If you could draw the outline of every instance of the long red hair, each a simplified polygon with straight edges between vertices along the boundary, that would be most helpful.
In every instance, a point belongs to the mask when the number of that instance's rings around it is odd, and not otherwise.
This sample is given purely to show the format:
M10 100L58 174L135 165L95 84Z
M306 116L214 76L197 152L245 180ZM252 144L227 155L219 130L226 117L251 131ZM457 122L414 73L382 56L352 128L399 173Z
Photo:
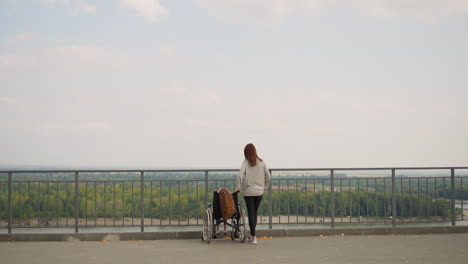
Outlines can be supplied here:
M245 157L248 161L251 166L255 166L257 164L257 160L258 158L261 162L263 160L259 158L257 154L255 146L251 143L250 143L246 145L244 149L244 155Z

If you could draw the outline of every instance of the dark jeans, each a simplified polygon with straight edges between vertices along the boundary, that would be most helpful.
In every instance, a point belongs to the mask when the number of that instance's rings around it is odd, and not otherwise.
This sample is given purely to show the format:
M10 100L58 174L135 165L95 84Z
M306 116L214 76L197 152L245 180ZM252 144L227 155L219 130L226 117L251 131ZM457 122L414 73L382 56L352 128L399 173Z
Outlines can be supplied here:
M255 236L256 225L257 221L257 212L263 195L259 196L244 196L247 208L249 221L250 230L251 236Z

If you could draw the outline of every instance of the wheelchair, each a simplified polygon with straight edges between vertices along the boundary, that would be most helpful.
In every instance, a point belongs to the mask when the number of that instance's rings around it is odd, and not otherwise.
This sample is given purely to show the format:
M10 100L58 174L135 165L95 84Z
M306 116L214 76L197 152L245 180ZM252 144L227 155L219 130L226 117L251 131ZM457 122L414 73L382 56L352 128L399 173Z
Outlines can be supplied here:
M201 240L206 243L210 243L212 239L218 238L218 236L223 237L227 234L226 230L226 226L230 226L232 229L230 233L230 236L233 241L237 239L242 243L244 243L248 234L247 227L247 216L245 212L241 207L238 201L238 191L231 194L233 198L235 204L236 212L228 219L223 219L221 215L221 207L219 195L217 191L213 191L213 201L204 212L203 219L203 229L201 237ZM224 223L224 227L223 231L219 231L219 226Z

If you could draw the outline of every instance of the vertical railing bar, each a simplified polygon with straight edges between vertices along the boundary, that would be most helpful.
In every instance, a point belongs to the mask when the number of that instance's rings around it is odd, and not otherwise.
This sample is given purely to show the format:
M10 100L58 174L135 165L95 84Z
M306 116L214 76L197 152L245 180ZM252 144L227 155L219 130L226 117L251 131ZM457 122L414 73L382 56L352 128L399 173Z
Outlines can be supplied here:
M375 178L374 184L374 188L375 204L375 222L378 222L378 201L377 184L377 178Z
M104 226L107 226L107 197L107 182L104 181L103 183L104 187Z
M144 214L145 210L144 201L144 174L143 170L140 174L140 203L141 209L140 207L141 213L141 232L144 232Z
M179 202L178 211L178 224L180 227L181 219L181 214L182 204L180 198L180 179L178 182L178 204Z
M21 181L19 181L18 184L18 196L19 212L19 217L18 215L19 223L18 222L20 228L21 227L21 223L22 219L21 214L22 209L21 188Z
M125 181L123 181L122 184L122 226L125 226L125 210L126 212L125 207Z
M410 202L409 206L410 210L409 213L410 223L412 220L412 207L413 201L412 196L413 198L412 191L412 179L410 178L408 178L409 186L409 204Z
M158 211L159 215L159 223L161 227L162 223L162 182L160 179L159 184L159 213Z
M464 189L463 182L463 178L462 176L460 180L461 188L461 194L460 198L461 202L461 220L464 221Z
M447 190L445 184L445 177L443 177L442 180L442 188L444 191L444 195L442 199L442 201L444 204L442 211L442 216L441 214L443 220L446 220L447 218L447 199L446 194L447 196Z
M298 183L298 179L296 178L296 205L296 223L299 223L299 198Z
M19 227L23 226L22 225L21 223L22 221L21 213L22 211L22 201L21 196L22 198L21 189L21 181L18 182L19 188L18 190L19 196L18 202L19 206Z
M418 177L417 179L417 183L418 197L417 195L418 199L418 218L421 218L421 209L420 194L420 177Z
M57 180L56 185L56 226L58 229L59 225L59 217L58 210L59 198L58 194L59 196L59 183Z
M351 179L348 180L349 185L348 192L348 196L349 212L349 221L351 224L352 220L352 205L351 188Z
M205 208L209 207L208 206L208 171L205 171Z
M404 207L407 207L402 205L406 204L404 203L403 188L403 178L400 178L400 217L401 221L404 221L404 210L403 212Z
M279 210L279 219L278 223L281 224L281 200L282 200L281 198L282 194L281 183L281 179L278 179L279 189L278 188L279 192L278 206Z
M38 181L37 184L38 189L37 198L37 226L40 227L40 210L41 212L40 207L41 203L40 198L40 181Z
M369 222L369 178L366 178L366 222Z
M13 220L12 211L12 174L10 171L8 174L8 233L11 234L12 232L12 218Z
M168 212L170 213L168 213L169 221L169 225L171 225L171 202L172 194L171 185L172 187L171 181L168 181L169 187L169 203L168 207L169 205L168 210L169 208Z
M150 220L151 218L150 223L152 227L153 225L153 215L154 211L152 206L153 200L153 181L150 181L150 209L151 207L150 214Z
M115 227L116 223L116 181L113 181L113 224Z
M288 217L287 215L288 223L289 225L290 221L290 196L289 183L289 179L286 179L287 185L287 205L288 205L287 209Z
M78 225L79 209L79 199L78 194L79 196L78 182L78 178L79 176L78 172L75 172L75 233L79 233L78 232L79 223Z
M88 225L88 181L85 181L85 211L84 215L85 219L85 227L89 226Z
M95 193L94 200L94 212L95 224L95 228L97 225L97 220L98 222L97 213L97 196L98 198L97 193L97 181L95 181L94 184L94 189Z
M69 198L69 182L67 182L65 188L66 195L65 204L65 213L66 221L65 219L66 223L66 227L68 227L68 222L69 214L68 216L69 208L68 202Z
M190 181L185 182L187 183L187 202L190 201ZM187 221L187 225L190 225L190 220L191 216L189 215L188 214Z
M452 167L451 172L451 197L452 221L452 226L455 226L456 222L455 204L455 171Z
M132 226L134 226L135 210L134 203L135 205L134 198L134 182L132 179L131 183L132 183L131 187L132 201Z
M435 209L435 219L437 222L438 214L438 207L437 202L438 198L437 191L437 177L434 177L434 193Z
M31 195L31 183L32 182L28 181L28 210L29 208L28 213L28 227L31 227L31 213L32 209L31 206L32 208Z
M2 219L2 211L3 213L6 209L8 215L8 209L9 208L4 208L1 203L0 204L0 219ZM4 182L1 182L0 180L0 190L3 190ZM0 228L4 227L2 225L3 221L0 221ZM8 185L8 179L6 180L7 184ZM8 187L9 186L5 187L8 189ZM8 191L7 192L7 197L8 195ZM9 215L5 216L8 217L8 216ZM8 224L5 225L8 226ZM8 203L7 206L8 207ZM7 199L8 201L8 198Z
M360 194L360 178L358 178L357 181L357 193L358 197L357 201L358 207L358 223L362 222L361 221L361 206L360 201L361 203Z
M272 170L269 170L271 178L270 184L268 188L269 209L269 234L270 238L272 236L271 231L272 233L272 182L273 184Z
M48 228L48 224L50 219L50 211L49 207L50 199L50 181L47 181L47 192L46 199L47 197L46 204L46 215L47 219L46 220L47 226Z
M322 223L325 223L325 181L326 180L322 179L322 200L321 198L322 204Z
M281 195L283 191L282 190L281 183L281 179L278 179L278 187L279 185L278 192L279 192L278 195L279 199L278 200L278 224L281 224Z
M392 227L395 227L396 223L396 190L395 173L395 169L392 169Z
M200 200L199 193L199 181L197 180L195 181L196 187L195 185L196 189L196 194L197 210L198 214L197 215L196 222L197 220L197 225L199 224L200 212L200 205L199 198Z
M426 204L426 220L429 220L430 216L430 209L429 192L429 188L428 183L429 177L426 177L426 190L425 188L426 194L426 198L425 196Z
M341 223L343 223L344 209L344 203L343 199L344 199L343 191L342 178L340 178L340 204L341 210L340 214L341 218Z
M5 213L5 210L7 214L6 217L7 218L8 218L8 202L6 206L7 207L2 206L1 202L0 205L0 220L1 218L1 214L2 216L4 211ZM8 177L6 180L7 198L6 200L8 200ZM0 190L3 190L4 182L0 182ZM3 224L2 226L3 221L0 221L0 228L3 228ZM6 223L6 228L8 227L8 223ZM8 220L6 218L7 222Z
M443 220L446 220L447 215L445 214L447 214L446 209L447 209L446 206L446 186L445 181L446 183L446 178L444 177L442 177L443 181L443 213L442 218L443 216Z
M308 223L308 197L307 193L308 195L307 179L304 179L305 196L305 223Z
M330 190L331 188L331 228L334 228L335 226L335 205L334 188L334 170L331 170L330 173L330 177L331 185Z
M314 179L313 183L314 185L313 190L314 196L313 194L314 198L314 223L316 223L316 180L314 177L313 181Z
M388 207L386 193L386 178L383 179L384 184L384 188L383 192L384 196L383 202L384 204L383 203L384 211L384 223L388 222L387 221L387 209Z

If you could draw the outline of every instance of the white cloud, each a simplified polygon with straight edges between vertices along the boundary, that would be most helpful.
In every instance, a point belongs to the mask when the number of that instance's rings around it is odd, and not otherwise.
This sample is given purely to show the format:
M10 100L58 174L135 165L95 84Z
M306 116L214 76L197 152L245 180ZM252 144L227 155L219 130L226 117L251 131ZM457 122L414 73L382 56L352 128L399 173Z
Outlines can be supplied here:
M59 1L57 0L39 0L42 4L51 5L55 4L55 3Z
M140 63L144 63L153 58L147 54L131 54L121 51L116 50L110 47L95 45L63 45L48 48L35 50L29 54L10 54L0 55L0 69L40 69L43 71L48 69L52 72L59 70L58 69L67 71L102 69L115 68Z
M108 122L98 121L87 121L74 123L64 122L50 122L46 121L44 122L39 122L34 125L34 128L38 129L39 134L43 135L52 136L58 136L83 134L87 134L91 133L95 134L100 132L104 133L113 128L112 124Z
M327 6L331 6L334 0L252 0L226 0L222 1L212 0L196 0L200 5L208 9L208 10L212 15L220 17L228 17L238 19L249 22L252 21L262 23L272 23L280 21L282 18L287 16L294 12L302 11L306 10L310 11L319 9Z
M12 104L17 102L14 98L8 97L0 97L0 104L4 103L8 104Z
M376 1L368 0L353 0L353 5L367 14L374 16L398 16L419 19L435 19L443 16L447 16L455 14L466 13L468 12L468 0L380 0Z
M175 48L168 46L164 46L159 49L159 53L161 56L168 57L173 57L177 55L177 52Z
M169 15L168 9L162 6L159 0L120 0L120 8L132 9L136 11L148 21L150 22L154 22L160 19Z
M84 122L86 123L81 123L71 124L71 128L73 129L86 130L100 130L111 129L112 127L113 126L109 123L105 122Z
M54 6L52 5L58 4L62 4L64 7L72 10L73 15L77 15L81 13L92 14L96 13L97 7L81 0L39 0L39 2L45 5Z
M44 50L44 55L52 59L52 63L55 58L55 63L64 63L68 65L84 66L94 68L102 68L115 66L119 66L125 64L130 60L129 56L124 53L120 52L108 47L95 45L68 45L64 46L58 46Z
M6 39L6 43L10 45L15 45L20 43L29 42L36 40L40 38L40 34L36 32L23 32L9 37Z
M265 23L275 23L294 13L306 12L310 13L325 9L331 9L339 7L343 7L353 9L362 14L372 16L393 16L427 20L460 13L468 13L468 0L363 0L259 0L194 0L200 5L207 9L212 15L223 18L226 17L237 20L250 22Z
M106 72L118 69L144 69L158 65L167 65L171 64L176 60L173 49L163 48L164 52L156 48L152 51L127 51L114 48L109 46L97 45L59 45L46 48L36 49L28 52L0 54L0 78L2 75L6 78L13 78L11 73L22 74L26 72L31 72L44 74L57 75L64 73L85 72L101 71Z
M92 5L82 1L75 1L74 12L75 15L82 13L92 14L96 13L96 6Z
M8 54L6 55L0 55L0 69L4 69L21 68L27 67L33 64L34 58L34 57L22 55L12 54Z
M219 94L212 90L204 89L199 89L197 90L185 88L185 85L176 81L172 82L163 88L158 89L158 93L159 97L164 98L164 102L160 102L164 104L171 108L174 104L189 105L223 105L223 98Z

